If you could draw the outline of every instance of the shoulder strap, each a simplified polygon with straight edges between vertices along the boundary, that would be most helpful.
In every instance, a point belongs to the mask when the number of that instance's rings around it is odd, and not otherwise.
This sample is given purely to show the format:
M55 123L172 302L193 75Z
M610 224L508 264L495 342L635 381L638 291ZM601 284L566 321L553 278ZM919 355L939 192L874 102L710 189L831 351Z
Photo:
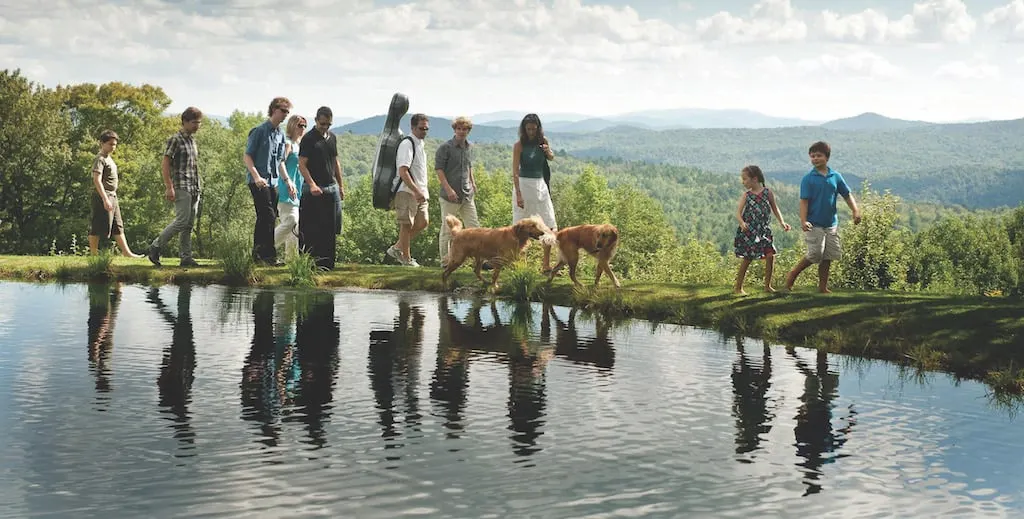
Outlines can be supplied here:
M395 172L398 179L397 184L396 182L392 190L392 197L396 194L403 182L403 180L397 168L396 167ZM414 161L416 153L415 143L412 139L412 135L408 135L403 137L399 144L400 147L402 141L409 140L410 144L411 144L413 156L412 160ZM411 168L411 162L410 164L410 170Z

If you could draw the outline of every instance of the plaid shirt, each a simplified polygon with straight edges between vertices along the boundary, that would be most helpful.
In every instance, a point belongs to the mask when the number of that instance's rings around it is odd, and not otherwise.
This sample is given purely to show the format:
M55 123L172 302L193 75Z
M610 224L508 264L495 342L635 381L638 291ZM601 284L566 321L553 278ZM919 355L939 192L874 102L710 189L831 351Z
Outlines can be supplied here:
M201 184L198 169L198 150L193 135L179 131L168 139L164 155L170 158L171 164L171 176L174 189L184 189L194 196L200 192Z

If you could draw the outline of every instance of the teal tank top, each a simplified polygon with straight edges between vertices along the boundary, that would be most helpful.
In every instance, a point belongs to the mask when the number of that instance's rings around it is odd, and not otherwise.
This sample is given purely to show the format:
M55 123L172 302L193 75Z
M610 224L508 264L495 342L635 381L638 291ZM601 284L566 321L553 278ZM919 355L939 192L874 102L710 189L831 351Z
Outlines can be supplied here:
M520 154L520 169L519 176L522 178L543 178L543 171L546 158L542 149L537 145L524 145Z
M301 196L304 180L298 167L298 161L299 143L288 140L287 142L291 145L291 149L285 160L286 171L296 188L296 198L292 199L288 197L288 188L282 184L278 188L279 201L298 205L298 197Z

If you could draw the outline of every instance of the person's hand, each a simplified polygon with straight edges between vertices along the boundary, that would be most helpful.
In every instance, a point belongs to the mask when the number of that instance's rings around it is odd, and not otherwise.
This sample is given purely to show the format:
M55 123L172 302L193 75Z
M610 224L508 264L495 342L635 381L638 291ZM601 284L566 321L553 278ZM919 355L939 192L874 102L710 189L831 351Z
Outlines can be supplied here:
M113 206L109 198L104 198L103 202L105 211L109 212L113 210Z
M294 183L290 183L288 184L288 188L289 198L295 199L294 198L296 197L297 193Z
M322 190L318 185L314 184L310 186L310 193L314 196L321 196L322 194Z
M740 229L745 232L749 230L749 225L744 221L742 222L740 222L739 225Z
M474 195L477 191L477 187L474 180L471 185L472 187L472 192Z
M346 199L345 198L345 193L343 188L339 188L339 198L342 200Z
M175 195L174 188L172 187L166 187L165 190L165 198L169 201L174 202L175 200Z
M854 211L853 216L853 221L855 225L860 223L860 222L862 218L859 209L856 211Z
M524 208L524 201L521 192L516 191L516 203L519 208L522 209Z
M454 203L458 201L458 196L455 192L454 189L449 186L448 185L445 189L447 197L449 201Z
M266 180L261 177L257 177L254 181L254 185L259 189L264 189L267 185L267 184Z
M783 223L782 225L783 225L784 232L788 232L791 230L791 226L787 223Z
M423 193L422 191L418 190L417 191L415 195L415 199L418 203L422 203L426 201L426 197Z
M813 228L813 225L808 221L804 221L802 224L803 231L808 232Z

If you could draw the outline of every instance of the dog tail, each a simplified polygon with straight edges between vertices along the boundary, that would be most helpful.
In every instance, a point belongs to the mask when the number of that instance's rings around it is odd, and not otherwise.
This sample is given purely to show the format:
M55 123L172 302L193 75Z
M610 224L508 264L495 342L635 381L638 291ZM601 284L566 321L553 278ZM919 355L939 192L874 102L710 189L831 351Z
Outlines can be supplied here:
M454 233L462 230L463 226L460 220L456 216L452 215L445 216L445 221L452 233Z

